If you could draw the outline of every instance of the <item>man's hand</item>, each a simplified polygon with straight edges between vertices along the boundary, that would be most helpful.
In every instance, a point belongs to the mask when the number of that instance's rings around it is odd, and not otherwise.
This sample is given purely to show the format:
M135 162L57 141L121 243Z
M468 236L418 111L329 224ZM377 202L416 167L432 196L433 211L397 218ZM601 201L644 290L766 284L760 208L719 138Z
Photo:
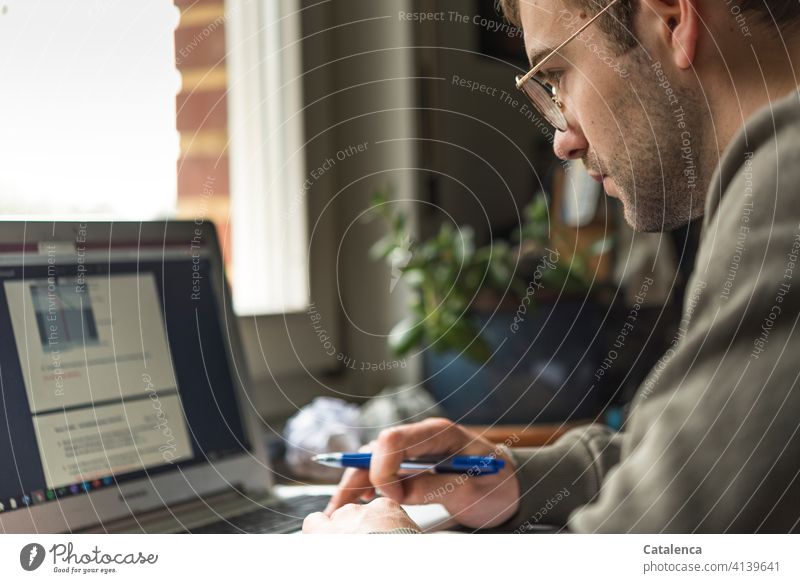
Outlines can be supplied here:
M306 517L303 524L303 533L365 533L379 531L388 531L398 528L411 528L419 530L418 526L412 521L398 503L386 498L379 498L366 505L347 504L337 509L329 516L321 512L313 513Z
M442 503L458 523L473 528L485 528L502 524L518 510L519 485L510 460L490 442L445 419L435 418L416 423L392 428L383 431L367 450L373 452L369 470L347 469L334 496L324 513L329 517L345 504L373 498L377 487L382 495L402 504ZM465 474L418 474L411 477L398 474L400 463L405 459L431 455L495 455L506 462L505 466L498 474L479 476Z

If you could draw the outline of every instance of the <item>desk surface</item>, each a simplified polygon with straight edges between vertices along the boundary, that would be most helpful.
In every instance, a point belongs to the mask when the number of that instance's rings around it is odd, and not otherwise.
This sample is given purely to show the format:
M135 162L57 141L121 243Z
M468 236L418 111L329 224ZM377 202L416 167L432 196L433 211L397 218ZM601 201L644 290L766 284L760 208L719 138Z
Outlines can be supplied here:
M536 447L551 444L569 430L581 425L589 424L592 420L581 420L568 422L549 424L519 425L493 425L489 426L471 425L465 427L483 436L493 443L507 443L512 447Z

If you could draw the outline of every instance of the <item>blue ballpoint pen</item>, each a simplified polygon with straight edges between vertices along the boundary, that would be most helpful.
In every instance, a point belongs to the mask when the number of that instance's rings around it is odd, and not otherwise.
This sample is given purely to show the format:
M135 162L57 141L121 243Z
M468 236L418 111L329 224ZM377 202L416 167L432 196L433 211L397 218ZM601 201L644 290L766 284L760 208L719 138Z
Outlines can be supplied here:
M505 461L489 456L452 456L443 458L428 457L405 460L400 464L400 469L408 472L417 473L425 472L434 473L466 473L473 476L497 474L505 465ZM312 461L331 467L343 468L350 467L361 469L366 469L370 468L371 453L329 453L312 456Z

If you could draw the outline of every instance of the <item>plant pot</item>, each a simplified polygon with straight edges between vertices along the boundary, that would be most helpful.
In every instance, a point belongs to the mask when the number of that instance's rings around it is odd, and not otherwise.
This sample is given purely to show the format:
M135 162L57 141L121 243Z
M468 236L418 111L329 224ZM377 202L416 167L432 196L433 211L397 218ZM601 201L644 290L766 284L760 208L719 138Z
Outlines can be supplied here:
M530 306L514 328L516 311L500 311L492 316L488 313L472 314L478 328L495 353L486 364L477 363L453 351L437 352L430 348L424 353L425 385L439 403L448 418L462 423L475 424L505 423L510 424L547 423L592 417L600 411L603 405L600 391L594 382L600 359L600 336L593 338L598 329L597 310L588 300L582 307L582 301L564 300L556 302L537 301L535 308Z

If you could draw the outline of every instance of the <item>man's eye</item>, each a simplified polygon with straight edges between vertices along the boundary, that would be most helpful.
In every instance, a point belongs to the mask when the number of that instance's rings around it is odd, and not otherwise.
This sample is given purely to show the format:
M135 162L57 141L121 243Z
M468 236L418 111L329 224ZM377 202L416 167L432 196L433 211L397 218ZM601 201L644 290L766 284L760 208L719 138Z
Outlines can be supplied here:
M551 85L555 88L559 88L562 79L565 71L559 70L555 71L549 71L546 76L547 83Z

